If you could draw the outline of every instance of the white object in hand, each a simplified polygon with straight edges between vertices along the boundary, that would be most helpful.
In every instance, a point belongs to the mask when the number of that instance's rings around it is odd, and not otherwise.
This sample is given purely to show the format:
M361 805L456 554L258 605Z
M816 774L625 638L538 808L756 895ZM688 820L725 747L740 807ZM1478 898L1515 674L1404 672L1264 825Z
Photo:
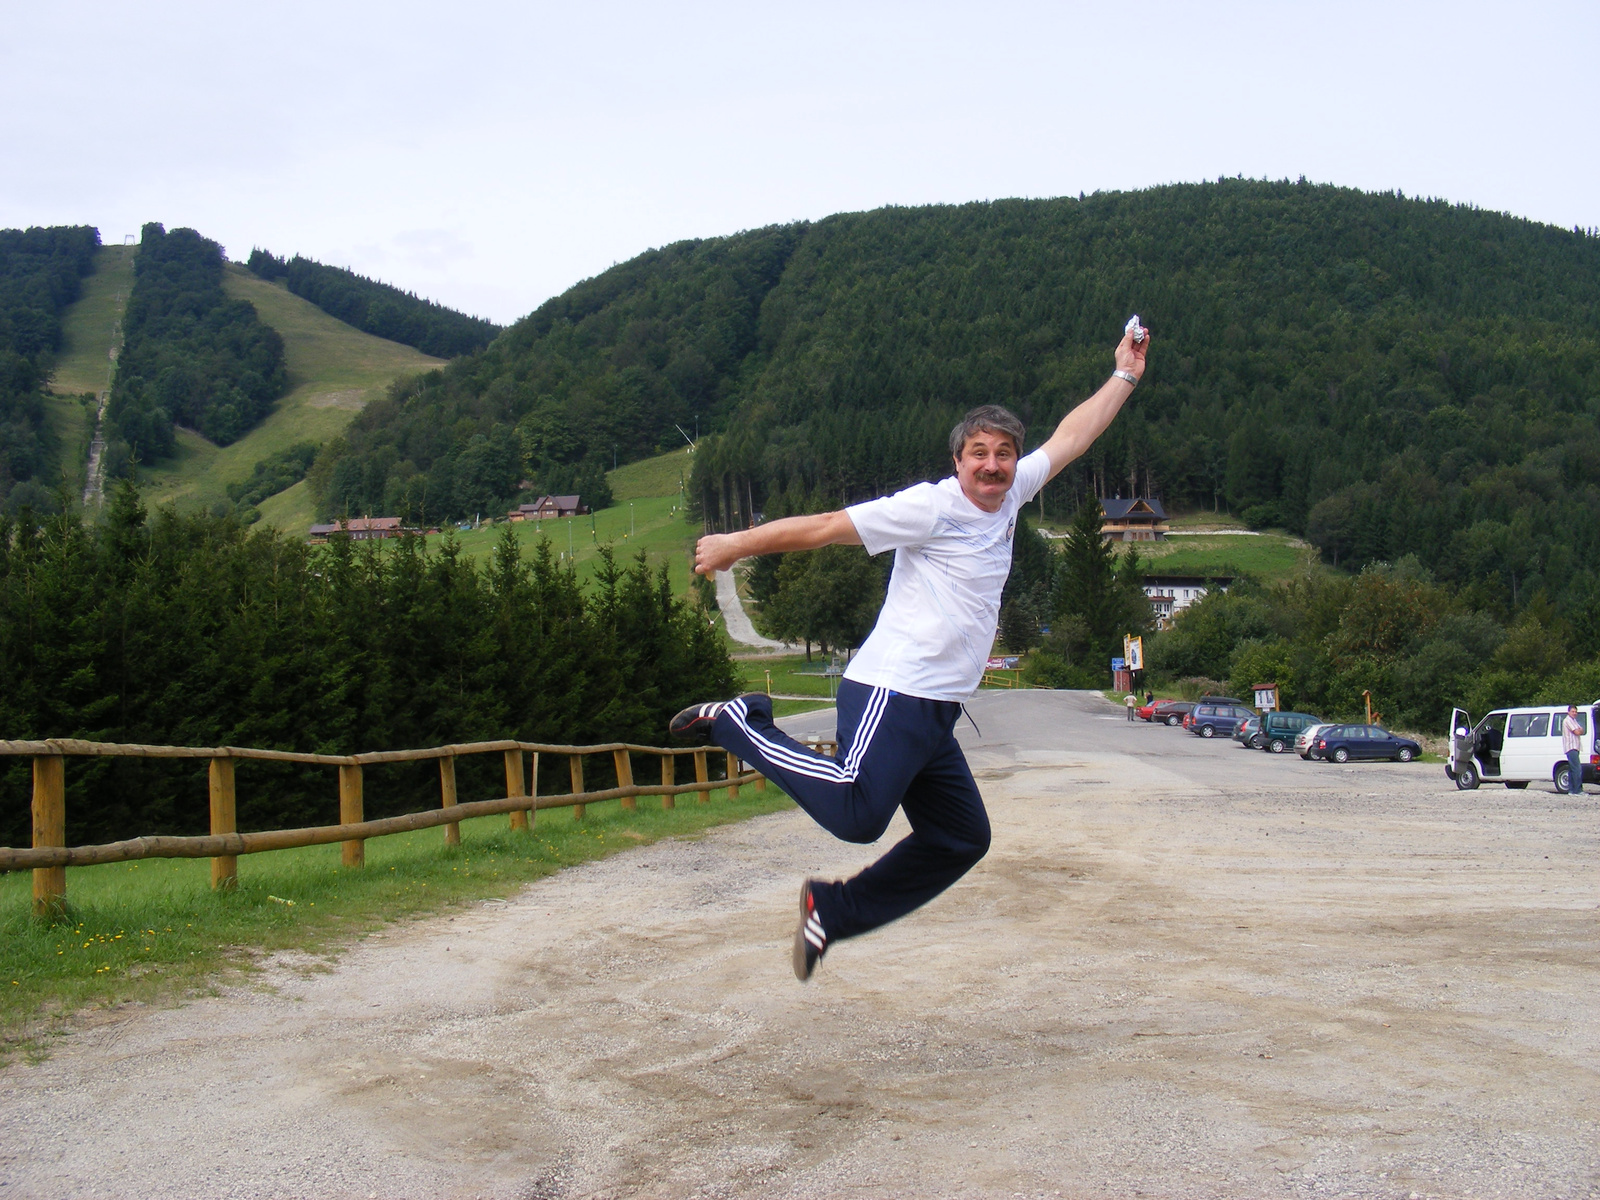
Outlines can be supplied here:
M1144 340L1146 332L1139 320L1138 314L1133 314L1125 327L1125 333L1131 335L1134 342L1139 343Z

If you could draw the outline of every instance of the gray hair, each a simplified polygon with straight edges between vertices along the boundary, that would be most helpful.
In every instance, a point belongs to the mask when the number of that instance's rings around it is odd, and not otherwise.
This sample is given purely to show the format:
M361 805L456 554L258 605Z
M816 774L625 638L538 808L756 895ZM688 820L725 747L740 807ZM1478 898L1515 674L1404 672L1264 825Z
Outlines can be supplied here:
M984 405L973 409L953 428L950 438L950 450L953 458L960 459L967 439L980 432L1000 433L1011 437L1018 457L1022 456L1025 433L1025 427L1017 416L1004 407L996 405Z

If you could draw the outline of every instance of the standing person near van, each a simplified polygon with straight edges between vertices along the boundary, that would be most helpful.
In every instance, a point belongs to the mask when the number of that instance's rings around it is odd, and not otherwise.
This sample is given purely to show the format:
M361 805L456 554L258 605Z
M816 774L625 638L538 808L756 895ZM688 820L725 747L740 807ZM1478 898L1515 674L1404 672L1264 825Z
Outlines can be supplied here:
M696 544L694 570L708 576L748 556L815 549L832 544L863 545L870 554L895 551L894 567L879 619L838 686L838 758L825 756L791 738L774 723L770 698L758 693L690 706L672 719L671 733L682 740L713 743L753 764L835 837L862 844L876 841L902 807L912 833L849 881L805 880L792 953L796 977L805 982L830 946L904 916L950 887L987 853L991 834L981 795L953 731L964 701L976 693L995 640L1001 592L1010 569L1018 510L1068 464L1083 454L1120 411L1144 372L1150 339L1133 322L1115 351L1115 371L1100 389L1069 412L1039 449L1023 457L1024 424L1012 413L994 404L972 409L950 434L954 475L828 514L785 518L734 533L705 535Z
M1562 744L1569 766L1568 792L1573 795L1582 794L1582 775L1581 754L1584 729L1578 718L1578 710L1576 705L1569 705L1565 719L1562 724Z

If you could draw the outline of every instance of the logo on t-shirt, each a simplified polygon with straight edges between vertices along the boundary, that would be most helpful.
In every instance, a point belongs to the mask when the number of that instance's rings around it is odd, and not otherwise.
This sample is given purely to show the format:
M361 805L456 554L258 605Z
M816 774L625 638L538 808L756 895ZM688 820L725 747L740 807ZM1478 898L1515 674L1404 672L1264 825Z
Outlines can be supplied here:
M1012 540L1015 526L1015 518L1012 518L1008 523L1005 536L1008 541Z

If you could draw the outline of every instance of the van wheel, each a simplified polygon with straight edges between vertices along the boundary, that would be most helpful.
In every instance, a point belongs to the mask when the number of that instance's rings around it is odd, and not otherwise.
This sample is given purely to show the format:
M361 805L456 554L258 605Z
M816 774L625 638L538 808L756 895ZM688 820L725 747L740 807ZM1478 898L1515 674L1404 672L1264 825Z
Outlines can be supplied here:
M1170 715L1165 719L1165 723L1170 727L1175 727L1181 723L1181 718L1175 714L1174 715Z
M1528 788L1528 781L1507 781L1503 784L1507 789L1514 790L1522 790Z
M1404 763L1410 762L1414 756L1412 751L1408 748L1401 748L1398 753L1397 757L1399 762Z
M1458 765L1456 772L1455 779L1456 786L1461 790L1475 790L1479 785L1479 777L1476 767L1470 763Z
M1570 790L1571 774L1569 765L1563 764L1554 772L1553 781L1556 791L1560 793L1566 793Z
M1267 749L1274 754L1280 754L1285 752L1286 748L1285 742L1281 739L1275 738L1269 742Z
M1341 764L1348 762L1349 758L1349 751L1342 747L1335 750L1332 756L1332 760L1336 763Z
M1204 738L1211 738L1215 736L1215 730L1213 726L1205 725L1200 728L1200 735Z

